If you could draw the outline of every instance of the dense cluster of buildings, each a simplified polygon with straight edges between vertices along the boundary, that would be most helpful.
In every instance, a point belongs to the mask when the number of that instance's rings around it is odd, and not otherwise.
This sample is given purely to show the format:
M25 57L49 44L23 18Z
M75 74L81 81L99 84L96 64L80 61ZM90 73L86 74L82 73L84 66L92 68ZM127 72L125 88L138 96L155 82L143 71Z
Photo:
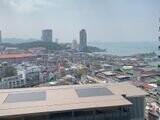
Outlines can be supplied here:
M148 54L141 54L130 56L116 56L107 54L87 53L87 33L85 29L82 29L79 34L79 44L74 39L69 50L61 50L49 52L44 47L38 47L26 49L22 49L9 47L0 50L0 89L4 89L0 91L0 119L9 120L33 120L31 119L44 120L84 120L102 120L106 119L117 120L158 120L160 115L159 109L160 107L160 71L157 66L152 64L159 60L154 53ZM3 64L11 66L16 70L16 75L1 77L4 71ZM48 42L52 42L52 29L42 30L42 40Z
M35 87L38 89L37 87L47 87L47 89L52 89L52 86L56 86L71 85L79 84L82 86L86 86L90 84L106 84L124 84L124 82L127 82L143 89L150 95L146 97L146 101L145 112L137 112L140 113L144 113L146 119L153 116L153 111L157 111L157 109L154 110L152 104L156 102L158 107L159 100L158 102L158 90L160 90L156 83L160 77L159 71L156 67L149 65L150 62L155 60L157 56L149 57L144 58L139 55L135 56L120 57L118 56L106 55L91 53L67 51L55 51L54 53L48 54L45 53L45 49L39 48L33 48L29 50L33 52L34 56L32 59L26 60L26 58L22 58L17 63L14 59L6 62L6 59L1 60L1 64L6 63L4 64L9 64L15 67L17 71L17 75L9 77L1 78L0 83L0 88L4 89L15 88L20 88ZM18 118L29 119L33 116L36 120L36 117L46 118L49 119L55 117L58 119L61 119L57 117L66 114L73 114L67 119L75 117L74 114L81 114L85 113L86 109L85 107L85 111L77 110L81 113L77 113L72 110L70 111L60 111L58 112L50 110L45 112L42 116L37 113L33 114L24 113L19 115L11 115L10 119L14 119L12 117ZM136 100L131 100L127 98L131 105ZM89 111L85 114L89 114L93 115L94 111ZM127 117L122 119L130 119L130 113L128 113ZM121 94L122 98L126 98L125 94ZM143 105L143 103L136 103L139 105ZM31 89L24 89L26 92ZM85 115L91 119L93 118L88 116L90 115ZM129 112L130 105L127 108ZM112 113L118 115L121 111L118 113ZM48 95L47 99L51 97ZM118 86L116 86L119 92ZM139 110L144 107L140 107ZM126 90L129 91L128 87ZM100 98L98 96L96 99ZM135 91L132 93L136 93ZM99 115L102 117L103 115Z
M27 67L23 65L21 66L17 66L17 75L7 77L3 78L1 78L0 83L0 89L15 88L30 87L41 83L40 78L41 77L40 72L40 68L37 66L29 66ZM3 67L1 67L0 70L3 71Z

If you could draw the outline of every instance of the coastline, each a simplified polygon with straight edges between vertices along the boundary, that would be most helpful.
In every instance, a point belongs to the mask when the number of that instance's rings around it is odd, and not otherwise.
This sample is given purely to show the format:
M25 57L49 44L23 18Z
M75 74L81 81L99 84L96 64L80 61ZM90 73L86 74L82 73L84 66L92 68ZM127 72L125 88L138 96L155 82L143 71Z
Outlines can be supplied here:
M123 42L117 43L112 42L98 43L92 42L94 43L90 43L88 44L102 49L106 49L106 51L104 52L97 52L100 54L108 54L120 56L131 56L137 54L142 54L151 53L155 52L156 53L158 52L157 43L158 42Z

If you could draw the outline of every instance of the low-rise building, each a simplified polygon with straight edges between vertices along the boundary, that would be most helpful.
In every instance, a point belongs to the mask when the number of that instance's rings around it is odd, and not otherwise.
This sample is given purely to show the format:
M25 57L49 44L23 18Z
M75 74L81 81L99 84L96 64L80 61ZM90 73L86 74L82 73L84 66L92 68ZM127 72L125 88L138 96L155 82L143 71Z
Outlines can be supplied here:
M148 113L148 120L160 120L160 113L156 112L150 111Z
M41 82L40 79L40 73L41 69L37 66L31 66L21 69L19 69L19 74L23 74L22 75L26 81L26 86L28 87L36 85L40 83Z
M152 103L148 106L146 107L150 108L148 110L148 120L160 120L160 108L158 104L154 102Z
M30 53L15 53L13 54L0 54L0 61L3 61L1 62L6 61L12 63L20 63L24 61L30 61L34 59L35 57L36 56Z
M0 89L4 89L15 88L20 88L25 86L26 85L26 81L25 80L22 76L23 75L17 75L15 76L3 78L0 80Z
M102 65L103 69L104 69L108 71L112 71L113 70L113 66L109 64L104 64Z
M29 88L20 89L0 90L0 119L3 120L144 120L144 111L145 97L146 93L138 88L134 86L127 83L119 83L115 84L97 84L91 85L57 86L51 87Z

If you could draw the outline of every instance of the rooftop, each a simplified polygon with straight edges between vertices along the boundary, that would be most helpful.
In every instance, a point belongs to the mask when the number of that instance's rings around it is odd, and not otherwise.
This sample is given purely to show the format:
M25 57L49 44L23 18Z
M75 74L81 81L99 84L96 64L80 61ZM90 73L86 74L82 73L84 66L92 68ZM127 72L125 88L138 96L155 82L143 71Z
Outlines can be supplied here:
M15 53L17 54L13 53L15 54L0 54L0 59L8 59L21 58L29 57L33 57L34 55L30 53Z
M133 104L123 97L122 98L122 94L124 94L128 97L141 96L145 96L146 94L145 92L138 88L134 86L127 83L118 83L114 84L104 84L84 85L62 86L46 87L32 88L12 89L4 90L0 90L0 117L10 116L17 115L22 115L34 113L50 112L54 112L67 110L86 109L107 107L120 106L130 105Z

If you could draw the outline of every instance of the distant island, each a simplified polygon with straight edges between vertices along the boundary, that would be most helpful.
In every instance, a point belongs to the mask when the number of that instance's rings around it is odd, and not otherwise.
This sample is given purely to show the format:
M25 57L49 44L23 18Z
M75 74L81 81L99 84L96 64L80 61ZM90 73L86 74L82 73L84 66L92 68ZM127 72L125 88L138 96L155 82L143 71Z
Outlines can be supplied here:
M4 45L6 47L15 47L17 48L26 50L31 48L42 47L49 51L64 50L70 50L71 48L71 43L60 43L50 42L46 42L38 40L36 41L29 42L19 43L5 43L1 44ZM87 52L104 52L105 50L106 49L101 49L97 47L89 46L87 46Z

